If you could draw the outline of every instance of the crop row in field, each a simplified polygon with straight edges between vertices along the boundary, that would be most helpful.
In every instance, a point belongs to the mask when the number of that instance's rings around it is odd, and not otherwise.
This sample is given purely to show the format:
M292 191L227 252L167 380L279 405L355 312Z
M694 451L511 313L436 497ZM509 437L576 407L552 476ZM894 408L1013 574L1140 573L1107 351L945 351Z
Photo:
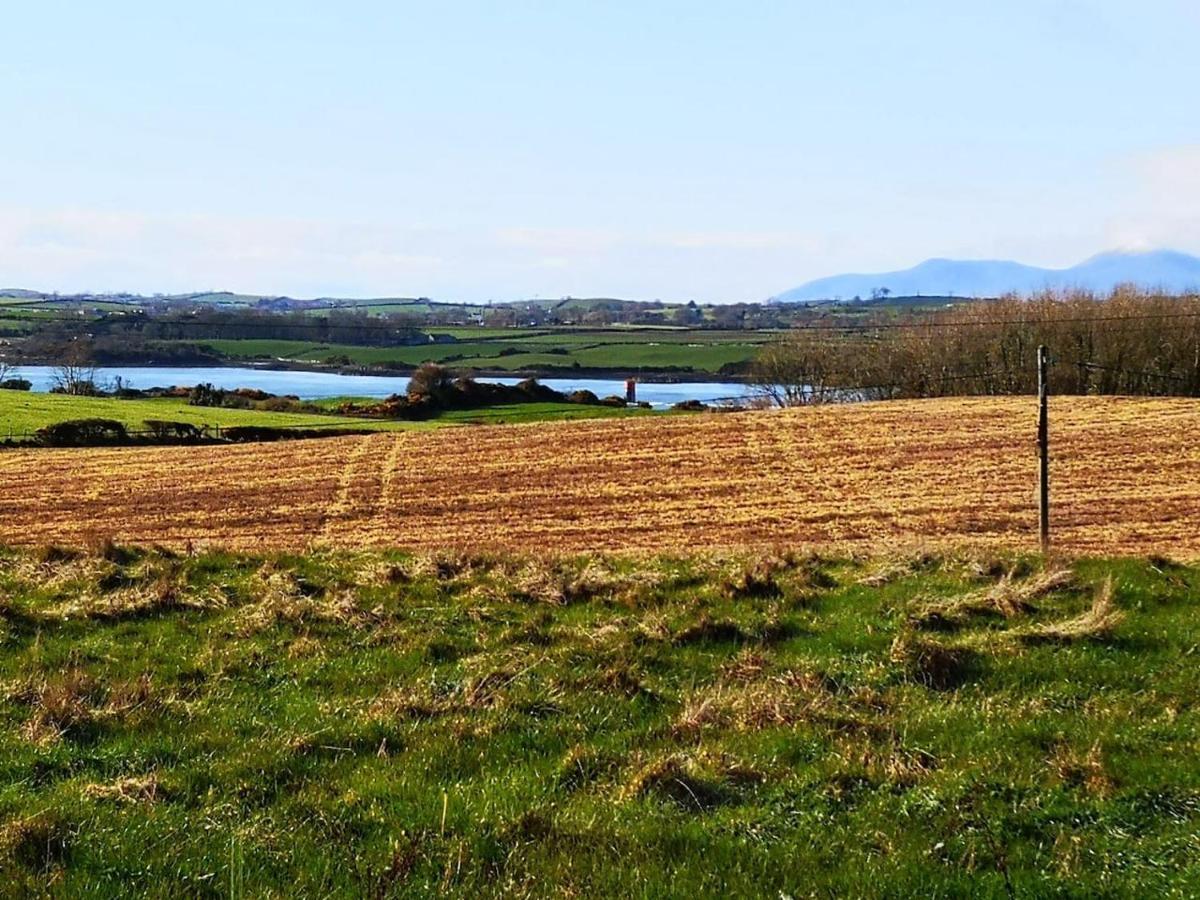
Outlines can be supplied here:
M0 457L0 540L23 543L82 542L94 537L173 544L211 542L235 547L398 546L414 548L497 547L542 550L669 549L768 545L866 547L889 541L1031 546L1036 536L1034 402L1025 397L891 402L798 410L375 435L263 446L8 452ZM1074 552L1200 554L1200 403L1176 399L1056 398L1052 411L1053 528L1057 547Z

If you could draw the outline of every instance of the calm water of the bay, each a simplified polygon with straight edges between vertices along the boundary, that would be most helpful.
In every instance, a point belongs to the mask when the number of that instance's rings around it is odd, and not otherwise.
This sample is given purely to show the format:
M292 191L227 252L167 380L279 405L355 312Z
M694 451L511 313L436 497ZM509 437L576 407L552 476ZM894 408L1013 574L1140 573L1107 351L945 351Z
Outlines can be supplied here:
M187 386L208 382L222 389L253 388L281 395L293 395L306 399L346 396L380 398L405 391L409 376L345 375L333 373L229 367L105 367L98 371L98 382L110 383L119 376L127 387L142 389L154 387ZM687 400L710 402L732 400L747 396L747 385L730 382L653 383L638 382L637 399L661 407ZM624 395L625 385L623 379L547 378L538 380L548 387L564 392L587 389L600 396ZM17 375L32 382L34 391L47 391L52 387L55 369L48 366L20 366ZM482 378L478 380L513 384L520 380L516 378Z

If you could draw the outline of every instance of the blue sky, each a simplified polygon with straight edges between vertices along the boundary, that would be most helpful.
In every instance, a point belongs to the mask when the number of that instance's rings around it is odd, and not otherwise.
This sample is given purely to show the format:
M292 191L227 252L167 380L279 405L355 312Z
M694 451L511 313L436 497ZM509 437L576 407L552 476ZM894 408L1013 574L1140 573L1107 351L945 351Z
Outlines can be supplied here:
M1010 257L1041 265L1068 265L1103 249L1168 246L1200 253L1200 120L1194 115L1200 78L1200 6L1169 0L954 2L503 2L76 2L41 1L7 7L0 67L0 286L154 292L220 288L262 293L424 296L477 300L561 295L755 301L822 274L901 268L931 256Z

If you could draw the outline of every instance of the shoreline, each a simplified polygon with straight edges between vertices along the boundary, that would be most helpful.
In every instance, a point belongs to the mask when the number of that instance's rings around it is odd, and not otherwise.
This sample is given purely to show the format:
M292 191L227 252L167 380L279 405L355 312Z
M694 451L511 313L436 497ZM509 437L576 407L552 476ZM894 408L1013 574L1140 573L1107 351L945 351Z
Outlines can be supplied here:
M573 378L622 381L633 377L638 383L657 384L727 383L748 384L751 380L747 374L726 374L711 372L658 370L638 371L620 368L576 367L521 369L476 368L445 365L446 369L456 375L478 379L510 378L559 379ZM167 361L126 361L98 363L95 367L100 372L108 368L143 369L177 368L182 369L255 369L267 371L290 371L347 376L411 378L417 367L396 368L332 366L318 363L284 360L260 360L248 359L241 361L228 360L195 362ZM11 363L19 371L22 366L53 367L62 363L57 360L31 360Z

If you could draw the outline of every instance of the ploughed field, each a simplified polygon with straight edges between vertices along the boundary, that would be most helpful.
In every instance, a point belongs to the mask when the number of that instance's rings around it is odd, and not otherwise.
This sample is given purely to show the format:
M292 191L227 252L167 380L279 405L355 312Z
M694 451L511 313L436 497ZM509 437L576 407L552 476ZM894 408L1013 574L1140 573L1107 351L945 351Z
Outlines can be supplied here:
M241 446L8 451L0 455L0 541L10 544L87 543L102 539L176 546L212 543L238 549L382 546L433 549L481 547L551 551L717 548L777 545L876 549L882 541L1033 547L1036 540L1036 402L1030 397L898 401L791 410L460 429ZM1053 529L1056 547L1069 552L1200 554L1200 403L1186 399L1062 398L1051 400Z

